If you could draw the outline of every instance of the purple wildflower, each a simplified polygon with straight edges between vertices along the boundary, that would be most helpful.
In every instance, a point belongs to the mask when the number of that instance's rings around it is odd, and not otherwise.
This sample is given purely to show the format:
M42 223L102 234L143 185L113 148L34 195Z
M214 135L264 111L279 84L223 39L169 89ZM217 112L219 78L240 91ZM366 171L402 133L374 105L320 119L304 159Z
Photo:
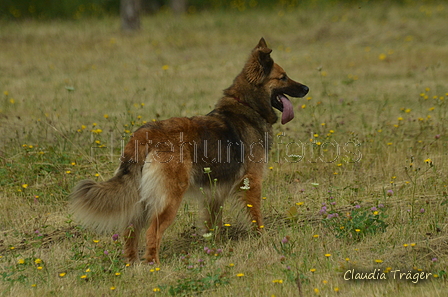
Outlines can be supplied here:
M339 213L331 213L333 214L329 214L327 217L327 219L331 219L332 218L340 216L337 214Z
M393 190L388 190L387 192L387 196L392 196L393 194Z
M119 237L119 234L114 234L113 236L112 234L112 239L113 241L117 241Z
M320 215L322 215L326 214L327 210L327 207L326 206L322 206L322 207L319 212Z

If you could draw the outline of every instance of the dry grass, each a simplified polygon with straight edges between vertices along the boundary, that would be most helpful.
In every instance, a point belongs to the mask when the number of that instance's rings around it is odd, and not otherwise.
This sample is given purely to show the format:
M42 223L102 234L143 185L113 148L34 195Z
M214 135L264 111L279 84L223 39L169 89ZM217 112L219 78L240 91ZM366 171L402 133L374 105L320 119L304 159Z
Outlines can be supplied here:
M217 12L196 14L178 18L163 14L145 18L142 32L131 36L121 35L117 19L48 22L2 23L0 60L1 122L0 294L5 296L48 295L68 296L95 295L145 296L153 294L169 295L169 288L187 296L202 292L207 296L307 296L315 294L353 296L443 296L447 290L446 269L448 255L447 218L447 119L448 81L446 26L448 5L419 3L402 6L387 5L351 6L229 13ZM152 266L127 267L120 261L121 243L77 227L67 212L66 197L76 181L89 177L102 180L111 176L117 164L121 138L146 120L207 113L240 69L250 50L263 35L274 50L273 57L292 77L308 85L311 90L308 98L295 100L296 118L286 126L275 126L276 133L282 133L273 149L265 182L263 211L266 217L266 232L261 237L249 232L232 204L226 205L224 239L220 242L208 241L195 233L196 209L194 202L186 202L163 244L163 263L159 272ZM356 239L356 233L335 237L339 225L326 224L319 212L323 204L342 217L354 211L356 204L371 215L371 208L383 204L379 211L388 226L384 231ZM422 270L438 275L416 285L406 280L371 281L345 281L342 274L353 266L360 270ZM303 161L286 163L287 144L294 141L288 153L304 155ZM224 251L217 256L204 253L204 247L220 248ZM219 286L207 287L213 279ZM288 235L289 243L280 243ZM107 148L90 149L104 144ZM201 268L198 259L206 261Z

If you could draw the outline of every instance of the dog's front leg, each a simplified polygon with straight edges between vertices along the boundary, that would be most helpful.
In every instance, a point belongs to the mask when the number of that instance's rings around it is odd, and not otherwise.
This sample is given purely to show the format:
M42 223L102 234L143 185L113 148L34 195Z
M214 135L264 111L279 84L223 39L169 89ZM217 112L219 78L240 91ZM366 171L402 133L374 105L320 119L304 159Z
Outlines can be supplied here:
M241 187L245 192L244 199L249 213L253 223L256 224L256 230L261 233L264 227L261 211L261 192L262 184L261 179L251 176L246 176L244 180L249 181L249 182L245 184Z
M123 235L125 241L124 254L125 258L128 263L133 263L138 262L139 258L138 251L138 245L139 237L141 229L133 225L130 225L126 230Z

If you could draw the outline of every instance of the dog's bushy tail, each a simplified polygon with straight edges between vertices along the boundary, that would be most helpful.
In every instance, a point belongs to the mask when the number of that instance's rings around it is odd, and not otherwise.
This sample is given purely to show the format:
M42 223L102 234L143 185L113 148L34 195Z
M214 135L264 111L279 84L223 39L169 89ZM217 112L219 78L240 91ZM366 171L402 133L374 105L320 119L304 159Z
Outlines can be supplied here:
M139 188L141 181L141 165L137 163L122 163L114 177L107 181L98 183L92 180L83 180L76 185L70 196L70 209L73 214L75 220L83 225L93 229L98 232L102 233L117 230L121 231L130 225L140 225L144 219L144 207L140 202Z

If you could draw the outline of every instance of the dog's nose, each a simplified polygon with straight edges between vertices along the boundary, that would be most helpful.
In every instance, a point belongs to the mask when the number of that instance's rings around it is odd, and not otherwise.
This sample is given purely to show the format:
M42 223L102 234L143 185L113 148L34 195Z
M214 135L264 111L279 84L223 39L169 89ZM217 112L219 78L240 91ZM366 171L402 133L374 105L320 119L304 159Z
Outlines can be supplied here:
M304 96L309 92L309 88L305 85L302 85L303 96Z

